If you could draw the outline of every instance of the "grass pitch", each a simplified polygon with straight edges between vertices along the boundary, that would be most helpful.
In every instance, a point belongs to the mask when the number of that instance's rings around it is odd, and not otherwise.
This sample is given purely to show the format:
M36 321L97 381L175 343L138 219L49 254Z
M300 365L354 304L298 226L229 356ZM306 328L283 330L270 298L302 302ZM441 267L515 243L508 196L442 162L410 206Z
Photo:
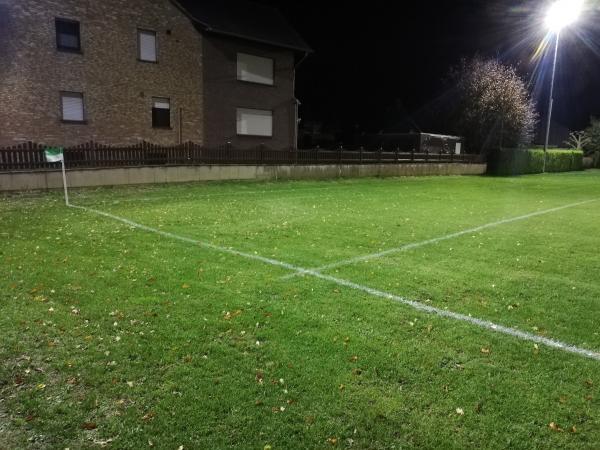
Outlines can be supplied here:
M72 191L72 202L190 240L178 240L85 210L64 207L59 192L0 198L0 337L0 448L281 448L598 448L600 437L600 361L415 309L312 275L299 276L287 268L197 245L195 241L305 268L335 265L321 273L365 287L596 352L600 351L599 225L600 221L600 172L507 178L463 177L349 180L324 182L224 183ZM570 207L482 229L419 247L346 264L340 262L563 206Z

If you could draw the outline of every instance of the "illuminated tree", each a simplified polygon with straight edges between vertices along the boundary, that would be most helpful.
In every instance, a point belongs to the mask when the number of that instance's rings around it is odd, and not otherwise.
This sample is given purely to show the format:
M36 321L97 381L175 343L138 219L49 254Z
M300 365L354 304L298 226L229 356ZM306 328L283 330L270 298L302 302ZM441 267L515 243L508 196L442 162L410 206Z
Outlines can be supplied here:
M530 97L525 84L513 67L505 65L497 60L476 57L469 60L463 60L459 66L451 70L450 77L456 89L456 100L450 113L450 123L454 133L464 137L467 146L471 152L480 152L486 154L496 148L516 148L531 144L538 117L534 103Z

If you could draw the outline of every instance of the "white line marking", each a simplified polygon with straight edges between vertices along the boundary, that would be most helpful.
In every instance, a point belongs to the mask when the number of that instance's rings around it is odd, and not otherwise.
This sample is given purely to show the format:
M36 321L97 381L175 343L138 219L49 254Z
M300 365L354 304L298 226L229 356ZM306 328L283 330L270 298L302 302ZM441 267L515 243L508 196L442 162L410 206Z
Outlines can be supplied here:
M268 264L288 269L296 272L304 269L284 262L254 254L242 252L234 249L220 246L206 242L164 231L134 222L128 219L102 211L82 206L70 204L69 207L80 209L100 215L126 224L132 227L140 229L149 232L158 234L164 237L200 246L209 249L262 262Z
M379 258L393 254L406 251L440 242L487 229L514 222L523 220L542 215L551 213L597 201L599 199L592 199L558 207L539 211L520 216L509 218L453 233L443 236L419 242L407 244L400 247L394 248L379 252L355 257L339 261L318 267L309 269L311 271L320 272L344 266ZM287 279L304 274L300 272L281 277Z
M500 325L484 320L427 305L392 294L365 286L346 280L324 274L270 258L239 251L234 249L211 244L206 242L164 231L137 223L125 218L94 209L70 204L70 207L90 212L118 221L138 229L157 234L164 237L196 245L219 252L254 260L308 275L351 289L361 291L374 296L394 301L422 312L456 320L472 324L482 328L546 346L599 361L600 361L600 353L555 340L539 336L516 329Z

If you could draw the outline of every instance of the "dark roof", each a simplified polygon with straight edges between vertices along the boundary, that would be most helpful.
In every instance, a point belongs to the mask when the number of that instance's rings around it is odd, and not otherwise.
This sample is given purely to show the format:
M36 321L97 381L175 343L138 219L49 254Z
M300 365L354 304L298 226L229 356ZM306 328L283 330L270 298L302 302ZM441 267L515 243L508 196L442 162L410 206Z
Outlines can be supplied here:
M279 47L305 52L313 51L302 38L290 25L281 13L275 8L243 0L175 0L203 30L229 36L236 37Z

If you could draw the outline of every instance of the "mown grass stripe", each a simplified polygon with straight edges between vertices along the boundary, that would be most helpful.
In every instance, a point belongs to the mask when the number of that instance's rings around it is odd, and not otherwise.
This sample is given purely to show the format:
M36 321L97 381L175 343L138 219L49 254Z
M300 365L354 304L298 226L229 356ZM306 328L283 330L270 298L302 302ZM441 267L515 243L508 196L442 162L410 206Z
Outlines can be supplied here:
M291 270L297 273L308 275L351 289L361 291L373 296L390 300L405 305L422 312L472 324L482 328L563 351L596 360L600 362L600 353L556 340L536 335L481 319L431 306L396 295L375 289L350 281L324 274L314 270L304 268L270 258L208 243L203 241L164 231L138 223L128 219L95 209L70 204L69 206L115 220L141 230L157 234L164 237L186 243L197 245L211 250L236 256ZM591 200L530 214L528 216L538 215L587 203L596 200ZM511 221L518 220L514 217Z
M292 274L281 277L284 279L313 272L320 272L379 258L433 244L459 237L472 233L531 218L591 203L599 199L591 199L584 201L534 212L519 216L500 220L446 235L422 241L409 244L375 253L355 257L328 264L318 267L307 269L307 271Z

